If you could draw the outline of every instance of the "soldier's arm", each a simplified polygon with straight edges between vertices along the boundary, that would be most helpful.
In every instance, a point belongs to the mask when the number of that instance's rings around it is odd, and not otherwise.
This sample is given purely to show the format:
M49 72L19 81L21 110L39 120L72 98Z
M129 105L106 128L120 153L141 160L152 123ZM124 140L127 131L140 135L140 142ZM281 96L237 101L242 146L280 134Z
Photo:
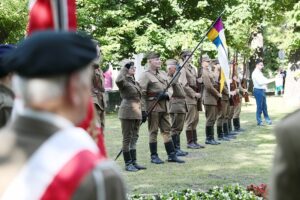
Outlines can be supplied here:
M145 71L141 76L138 82L140 86L142 95L141 100L141 105L142 111L147 111L146 101L147 99L147 90L149 82L149 80L147 76L147 74Z
M115 82L119 89L120 87L120 89L123 88L126 84L126 75L128 72L128 70L124 68L123 67L120 71L118 76L117 77Z
M218 98L219 97L219 93L213 86L210 79L208 74L207 73L203 73L202 78L204 86L207 90L209 92L214 96Z
M190 87L189 88L188 82L186 76L186 72L184 67L181 71L181 74L179 78L179 82L181 82L183 86L185 92L187 96L189 96L193 98L197 97L196 96L196 92Z

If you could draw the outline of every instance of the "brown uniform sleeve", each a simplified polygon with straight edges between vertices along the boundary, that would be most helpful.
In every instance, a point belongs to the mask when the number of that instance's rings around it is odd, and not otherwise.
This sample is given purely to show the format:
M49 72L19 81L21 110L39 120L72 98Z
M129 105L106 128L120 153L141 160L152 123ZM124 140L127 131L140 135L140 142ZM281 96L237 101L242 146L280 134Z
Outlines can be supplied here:
M202 78L203 80L204 86L207 90L210 93L214 96L218 98L219 93L213 86L209 77L209 74L207 72L203 72Z
M141 107L142 111L147 111L147 107L146 103L147 99L147 90L149 82L149 78L147 76L147 72L144 72L141 76L138 82L139 82L139 83L141 90L142 97L141 98Z
M183 86L185 92L187 96L194 98L195 98L196 93L188 84L188 82L186 76L186 69L184 68L182 68L181 73L181 75L179 79L179 82L181 82Z
M126 74L128 73L128 69L126 68L122 68L120 71L118 76L117 77L115 82L119 89L123 88L125 86L126 80Z

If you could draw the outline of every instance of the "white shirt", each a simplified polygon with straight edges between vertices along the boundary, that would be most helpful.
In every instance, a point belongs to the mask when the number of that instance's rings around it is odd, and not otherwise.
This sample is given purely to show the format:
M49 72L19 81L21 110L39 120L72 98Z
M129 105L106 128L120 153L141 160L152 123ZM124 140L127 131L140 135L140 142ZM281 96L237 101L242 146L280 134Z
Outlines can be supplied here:
M263 74L260 69L255 68L255 69L252 73L252 79L254 87L254 88L259 89L267 89L267 84L273 81L271 80L266 78Z

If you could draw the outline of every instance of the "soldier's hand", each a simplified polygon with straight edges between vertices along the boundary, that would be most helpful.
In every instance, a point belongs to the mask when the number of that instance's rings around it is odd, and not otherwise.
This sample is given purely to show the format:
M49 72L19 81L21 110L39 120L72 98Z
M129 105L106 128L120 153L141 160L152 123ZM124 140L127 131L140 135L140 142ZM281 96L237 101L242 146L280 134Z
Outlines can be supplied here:
M201 94L199 93L195 93L195 97L198 99L202 98L201 97Z
M220 92L218 95L219 98L222 98L222 94Z
M142 123L146 122L147 118L147 112L146 111L142 111Z
M157 97L159 101L162 100L169 100L169 97L167 93L161 92L157 95L159 96Z

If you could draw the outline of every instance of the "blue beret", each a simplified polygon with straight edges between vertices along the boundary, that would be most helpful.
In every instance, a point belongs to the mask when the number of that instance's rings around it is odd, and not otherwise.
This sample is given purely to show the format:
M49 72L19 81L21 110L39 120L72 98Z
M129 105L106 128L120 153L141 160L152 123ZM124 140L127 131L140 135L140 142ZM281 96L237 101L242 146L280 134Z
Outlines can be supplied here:
M0 44L0 78L5 76L11 71L9 67L9 66L4 68L3 64L2 63L2 59L5 55L6 54L13 50L16 47L13 45L6 45Z
M16 49L4 58L4 66L12 66L14 70L18 75L31 78L38 77L47 77L51 76L69 74L75 71L77 71L85 67L97 57L96 47L92 40L79 34L74 32L56 31L41 31L33 34L20 43Z

